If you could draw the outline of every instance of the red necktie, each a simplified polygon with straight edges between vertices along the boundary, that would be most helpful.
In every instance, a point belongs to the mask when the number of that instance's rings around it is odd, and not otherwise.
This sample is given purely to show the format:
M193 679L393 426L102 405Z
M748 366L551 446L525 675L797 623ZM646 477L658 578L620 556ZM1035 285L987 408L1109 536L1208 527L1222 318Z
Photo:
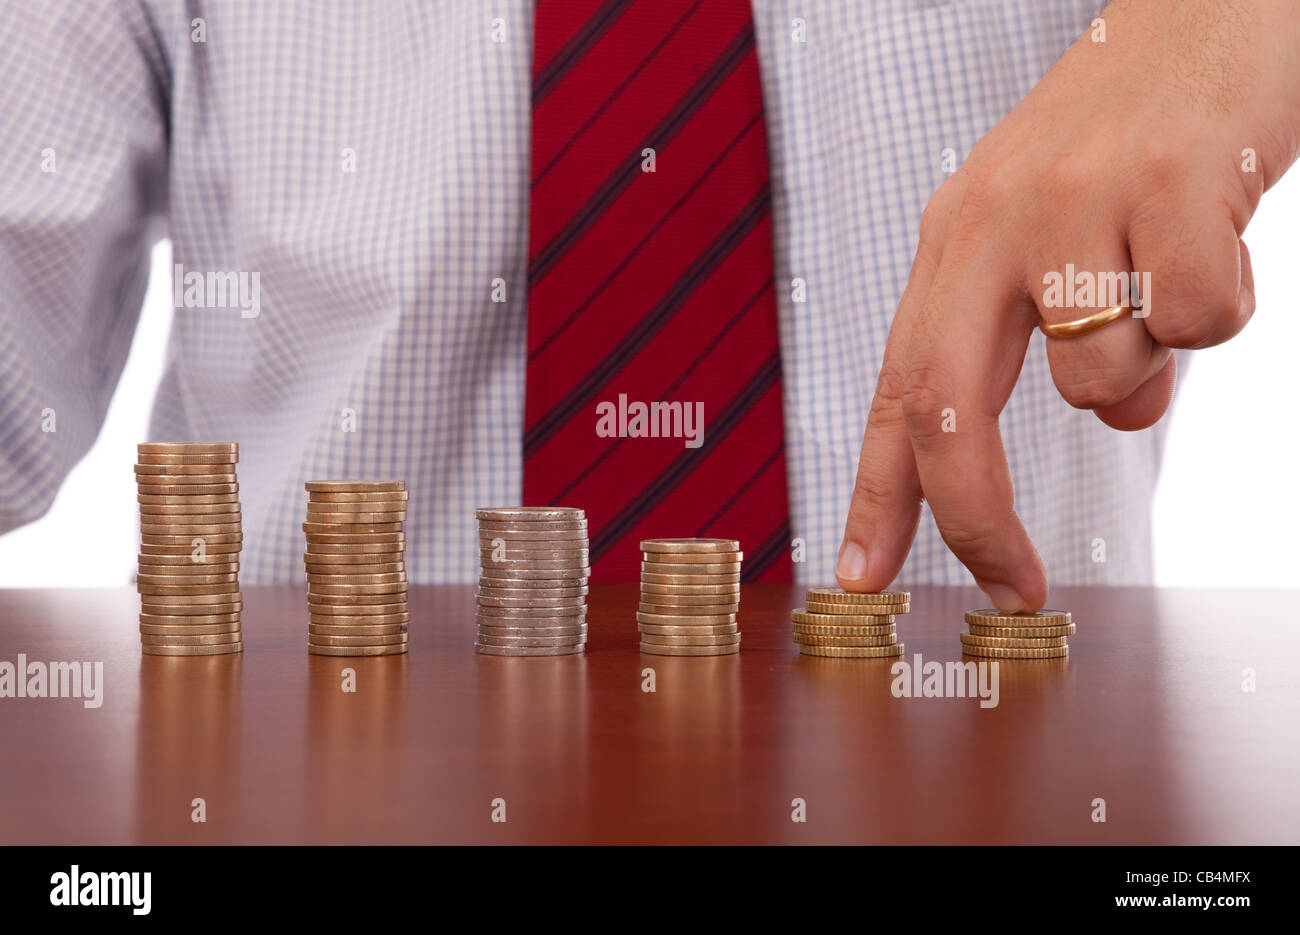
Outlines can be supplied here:
M532 180L523 499L528 505L581 505L590 519L590 558L604 580L636 581L640 574L640 538L697 536L739 539L746 554L743 580L790 581L790 533L783 440L781 366L775 303L769 173L751 0L538 0L533 73Z

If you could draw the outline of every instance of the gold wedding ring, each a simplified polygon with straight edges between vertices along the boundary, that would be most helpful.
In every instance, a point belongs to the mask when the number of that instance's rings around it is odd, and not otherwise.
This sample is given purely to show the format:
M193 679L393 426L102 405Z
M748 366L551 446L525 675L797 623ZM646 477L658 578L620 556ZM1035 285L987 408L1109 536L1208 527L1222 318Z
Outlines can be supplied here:
M1062 339L1078 337L1099 329L1133 311L1133 305L1125 302L1097 312L1077 320L1053 324L1040 319L1039 328L1047 337Z

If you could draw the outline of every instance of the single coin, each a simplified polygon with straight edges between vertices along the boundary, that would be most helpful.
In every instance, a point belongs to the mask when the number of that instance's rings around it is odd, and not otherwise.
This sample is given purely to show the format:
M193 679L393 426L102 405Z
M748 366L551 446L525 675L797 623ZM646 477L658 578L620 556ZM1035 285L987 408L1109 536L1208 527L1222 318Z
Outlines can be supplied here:
M552 544L556 547L575 548L588 546L588 534L585 528L563 531L513 531L485 532L480 525L479 538L480 548L495 547L502 543L523 547L543 547Z
M236 521L241 514L241 508L237 495L231 494L229 499L222 502L199 504L167 504L138 502L138 509L143 522L159 524L179 521L204 523Z
M402 489L391 491L345 492L309 492L309 503L370 504L384 502L407 502L410 494Z
M309 578L313 575L350 577L355 575L384 574L396 573L405 571L405 565L403 560L385 563L325 564L305 561L304 566Z
M238 598L239 588L237 580L215 584L205 585L156 585L137 582L137 592L142 595L153 598L166 596L172 603L218 603Z
M818 603L888 605L897 605L910 603L910 592L897 590L886 590L878 592L846 592L836 587L815 587L807 589L807 599Z
M832 614L808 613L805 609L801 608L791 612L792 621L796 624L846 626L877 626L895 623L895 617L892 613L888 614Z
M343 568L333 567L329 573L307 573L309 583L317 584L347 586L352 585L375 585L407 582L405 570L384 573L372 572L367 568L349 569L344 565Z
M308 549L303 555L304 562L343 565L385 564L404 561L404 546L400 544L385 543L375 546L364 546L358 543L335 545L315 543L308 543ZM337 551L345 548L348 551Z
M643 552L642 570L646 570L646 566L673 565L701 565L709 567L716 565L726 565L736 569L744 558L744 552L702 553Z
M365 646L328 646L316 644L309 641L307 648L309 654L328 656L381 656L407 654L409 644L405 643Z
M177 495L173 494L137 493L137 503L153 506L214 506L238 502L238 494L233 490L208 494L188 493ZM233 488L238 486L233 484L225 486Z
M308 636L311 644L320 647L350 647L367 646L406 645L409 641L409 635L403 632L386 635L372 635L334 636L312 633Z
M811 615L826 615L844 618L850 617L873 616L886 616L909 613L910 604L848 604L820 603L806 600L806 606L803 611Z
M672 585L676 586L687 585L738 585L740 578L739 572L732 574L655 574L643 572L640 579L642 584Z
M548 599L582 597L587 595L590 587L584 586L561 588L554 588L541 586L516 588L493 587L480 583L476 596L503 599Z
M1032 638L1036 639L1067 636L1076 633L1076 625L1072 623L1062 626L997 627L969 624L969 630L972 635L991 637L1016 638Z
M589 565L585 560L559 561L507 560L492 560L485 557L481 559L481 568L485 570L490 569L495 571L526 570L546 571L550 570L573 571L583 574L589 573Z
M170 625L159 625L140 623L139 628L141 635L152 635L161 636L235 634L240 633L240 623L237 621L233 623L205 625L190 625L186 624Z
M476 637L476 644L487 646L548 647L554 647L582 645L586 643L586 636L548 637L515 636L507 637L497 637L483 634L480 630Z
M187 604L183 605L154 602L142 596L142 611L140 616L143 621L147 617L156 617L160 618L197 616L204 617L217 617L233 615L237 618L242 610L242 599L222 604ZM159 601L168 601L172 598L162 597Z
M381 627L395 625L409 624L411 614L407 611L384 614L319 614L313 613L309 615L309 624L331 627L342 626L377 626Z
M1010 613L1002 613L993 609L983 609L964 613L967 624L1002 627L1052 626L1065 626L1071 623L1071 613L1054 610L1043 610L1028 614Z
M503 590L519 591L528 589L534 585L539 592L559 590L566 591L588 587L586 577L564 578L531 578L527 579L479 576L479 591L485 593Z
M734 591L728 592L683 593L658 591L654 592L648 592L643 590L641 596L642 602L667 606L686 607L709 605L738 603L738 592Z
M410 613L406 601L359 605L350 602L342 603L334 603L314 602L309 599L308 604L309 614L314 618L320 616L371 617Z
M396 550L400 550L406 542L405 532L394 532L392 533L340 533L336 534L322 533L306 533L305 538L308 543L329 544L388 544Z
M896 633L896 628L894 624L871 626L841 626L794 624L791 631L797 635L841 637L852 637L875 636Z
M480 508L475 511L476 518L481 522L504 523L577 521L586 519L584 509L567 507L499 507L497 508Z
M490 538L499 537L506 538L523 533L579 533L586 535L588 525L586 520L579 521L545 522L497 523L481 521L477 524L480 538L486 536ZM555 538L567 538L563 534Z
M562 549L542 548L537 549L507 548L480 548L480 561L484 563L517 562L541 562L571 564L588 564L589 548Z
M559 627L581 627L587 625L585 613L576 616L560 617L553 616L511 617L480 615L476 616L476 624L480 629L506 627L512 628L543 629Z
M830 636L794 633L793 638L794 642L802 645L819 646L835 646L858 647L889 646L897 643L897 635L893 633L869 636Z
M308 521L314 525L329 526L349 526L353 524L374 524L403 523L406 517L405 510L400 511L352 513L342 512L308 512Z
M403 593L408 590L409 584L403 576L403 580L366 584L314 584L309 589L312 594L319 595L376 595L394 593Z
M167 492L186 494L195 488L216 485L238 488L237 475L233 473L136 473L137 492L151 494Z
M639 546L644 553L698 554L733 553L740 551L740 543L736 540L700 538L661 538L642 540Z
M586 606L580 603L574 605L524 608L510 607L478 606L477 613L480 617L507 618L568 618L585 616Z
M690 616L697 619L722 615L735 615L739 609L739 603L709 605L675 606L640 602L638 606L638 612L651 615Z
M187 556L172 556L176 560L168 563L152 563L141 561L138 565L138 576L171 577L189 579L203 578L212 575L222 576L238 574L239 562L218 562L214 561L194 562ZM141 558L156 558L158 556L141 556Z
M157 539L173 539L181 537L241 535L241 523L218 524L141 524L140 529L142 538Z
M364 480L318 480L305 482L305 489L310 492L333 493L360 493L405 490L405 482L401 480L368 481Z
M162 476L211 475L235 475L235 463L212 462L208 463L163 463L138 461L134 466L134 471L137 476L146 475Z
M402 534L404 527L402 522L365 523L359 522L345 525L335 523L305 522L300 525L309 541L336 542L354 542L358 541L379 542L387 540L375 538L373 534ZM351 539L339 540L339 535L364 536L364 540ZM326 535L328 539L318 538Z
M1064 646L1037 648L1021 648L986 646L963 644L962 649L963 654L976 656L998 658L1038 659L1063 657L1068 656L1068 646Z
M164 586L198 586L218 584L231 584L237 582L239 576L235 573L193 574L152 574L143 572L137 573L137 584ZM202 591L194 591L188 592L182 591L177 593L210 593Z
M404 500L368 500L360 502L346 502L318 501L313 499L306 502L307 521L316 521L315 516L319 514L333 515L366 514L389 512L405 512Z
M646 582L643 578L640 589L643 596L673 595L678 596L715 596L720 595L727 596L740 595L740 583L728 584L662 584Z
M347 624L343 625L309 624L308 631L313 636L383 636L408 633L409 625L405 623L388 625L359 625Z
M137 458L137 466L151 465L175 467L182 466L217 465L232 466L237 462L237 458L227 454L164 454L138 453Z
M499 646L476 642L475 647L478 653L487 655L508 656L549 656L579 654L583 653L585 644L580 644L565 646L543 647Z
M665 646L727 646L738 644L741 638L741 633L728 634L670 635L641 632L641 644L651 644Z
M216 560L227 556L236 557L241 550L242 535L230 537L220 537L232 540L227 542L213 541L218 537L162 537L166 538L176 538L181 541L175 543L142 541L139 550L140 555L170 556L206 554L208 560ZM203 548L199 553L199 543Z
M137 444L137 453L164 455L214 454L223 454L231 456L232 460L238 457L238 443L234 442L147 442Z
M638 623L638 631L645 635L672 636L705 635L718 635L734 634L740 632L736 623L709 625L658 625Z
M557 608L580 607L585 606L585 598L581 596L556 598L496 598L480 594L475 597L479 607L527 608Z
M480 573L481 578L522 581L539 580L565 580L571 582L571 586L585 585L590 574L590 567L570 568L495 567L482 567ZM499 586L511 586L503 584Z
M740 563L700 563L696 564L641 561L641 571L644 576L694 575L723 576L728 580L738 580L741 569Z
M152 634L141 631L140 637L142 645L151 646L186 646L227 645L240 639L238 635L232 636L230 632L222 632L214 634L179 635L174 633L164 634Z
M217 655L242 652L243 648L242 640L223 645L179 646L141 645L143 654L154 655L188 656Z
M186 627L193 626L205 627L210 626L232 626L238 628L241 615L237 612L220 614L188 614L180 617L142 613L139 616L141 626L182 626Z
M867 658L892 657L902 655L904 651L904 644L898 643L892 645L872 646L831 646L799 644L799 650L801 654L813 656Z
M651 612L637 612L636 617L638 623L656 626L674 627L679 626L702 626L735 625L737 616L734 612L711 615L704 615L662 614Z
M137 498L141 502L158 502L214 496L237 496L239 487L238 483L231 481L217 481L209 483L195 483L151 484L147 486L138 486ZM148 501L143 498L153 498ZM150 480L157 479L151 476Z
M548 637L566 637L573 638L584 636L588 633L588 625L584 623L579 625L567 626L489 626L480 621L477 627L477 632L480 637L516 637L525 636Z
M1060 647L1068 645L1066 636L1049 637L1025 638L992 637L961 633L959 637L964 646L1019 648L1027 649Z
M640 652L646 654L673 656L710 656L736 654L740 647L739 641L730 644L701 646L683 645L671 645L652 643L642 641L639 646Z
M406 603L406 592L393 592L374 594L351 594L345 595L317 594L309 587L307 595L309 607L317 605L353 608L352 613L357 614L381 613L372 608L400 602L398 613L409 609Z

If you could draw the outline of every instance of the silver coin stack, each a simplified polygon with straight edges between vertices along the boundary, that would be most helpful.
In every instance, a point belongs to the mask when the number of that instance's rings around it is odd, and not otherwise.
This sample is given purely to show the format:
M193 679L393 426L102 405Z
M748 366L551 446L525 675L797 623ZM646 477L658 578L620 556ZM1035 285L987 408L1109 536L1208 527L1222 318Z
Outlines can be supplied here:
M558 507L508 507L477 509L481 572L477 597L477 651L483 654L509 656L550 656L582 653L587 639L586 600L590 570L587 521L582 509Z

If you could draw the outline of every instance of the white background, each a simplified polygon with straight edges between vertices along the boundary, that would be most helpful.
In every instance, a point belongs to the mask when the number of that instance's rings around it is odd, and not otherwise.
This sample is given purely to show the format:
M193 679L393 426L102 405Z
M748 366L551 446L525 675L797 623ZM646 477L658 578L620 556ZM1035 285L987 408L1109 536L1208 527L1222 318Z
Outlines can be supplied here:
M1172 416L1172 429L1155 510L1156 584L1199 586L1297 586L1297 524L1300 520L1300 490L1296 435L1300 430L1295 399L1300 382L1300 325L1294 284L1300 257L1300 167L1267 194L1245 237L1253 255L1258 301L1255 319L1241 335L1224 346L1198 352ZM116 586L128 583L135 559L136 494L132 469L136 442L146 439L149 411L163 363L171 312L171 244L165 240L155 248L149 288L131 355L97 443L71 473L50 512L39 521L0 538L0 587Z

